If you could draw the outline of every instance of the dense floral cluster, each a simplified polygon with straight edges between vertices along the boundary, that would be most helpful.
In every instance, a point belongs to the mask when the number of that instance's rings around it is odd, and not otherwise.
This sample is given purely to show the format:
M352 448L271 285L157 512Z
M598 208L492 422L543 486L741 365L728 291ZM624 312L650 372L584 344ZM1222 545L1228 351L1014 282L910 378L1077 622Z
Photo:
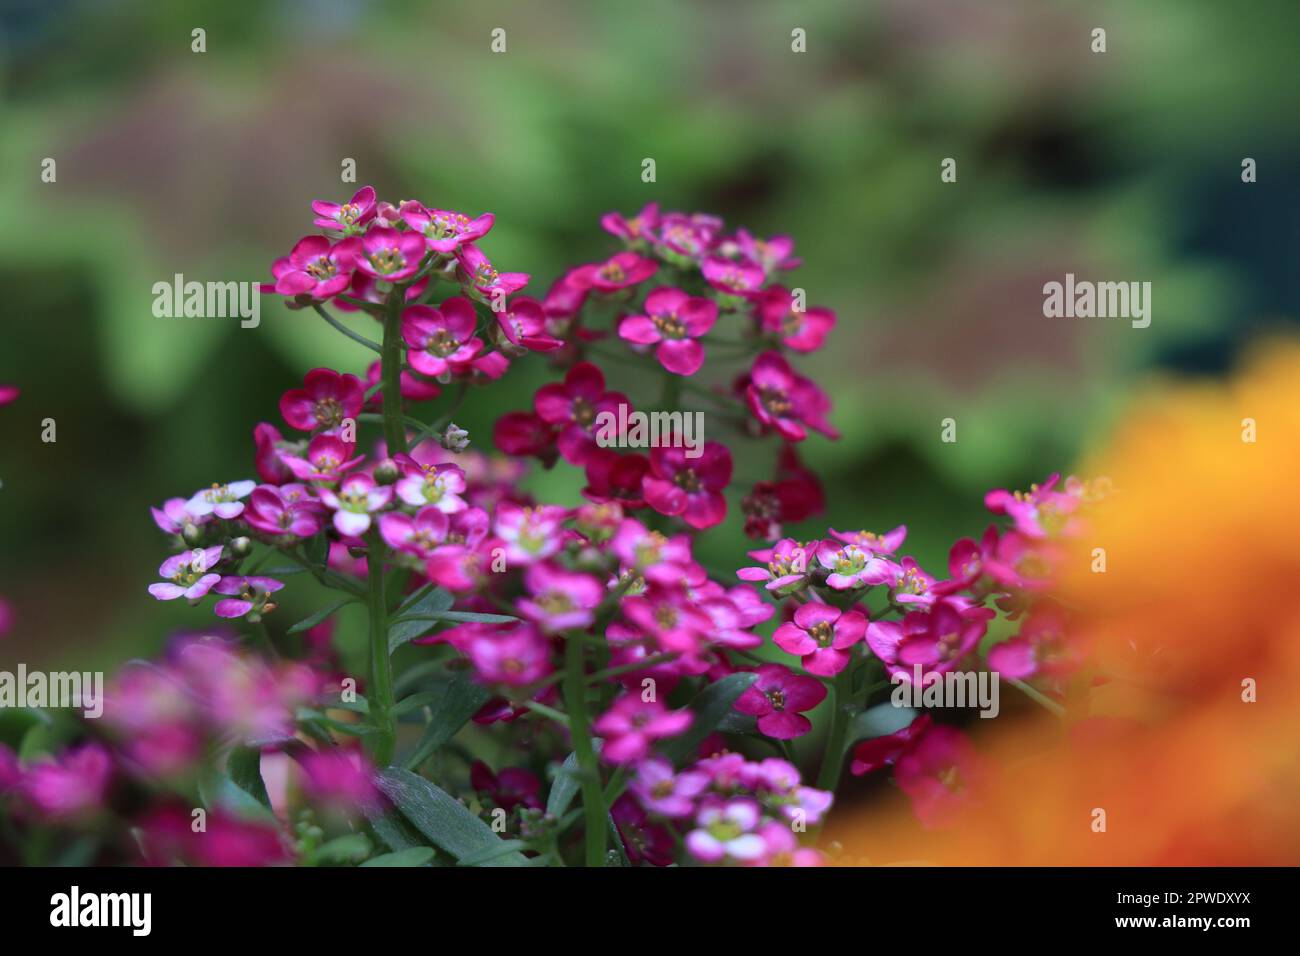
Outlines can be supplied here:
M823 510L822 489L795 450L813 431L834 438L828 396L789 359L821 348L836 319L775 279L799 264L788 236L762 240L710 216L645 209L632 218L610 213L601 224L625 246L607 259L570 268L538 299L521 294L530 276L497 270L479 247L495 220L405 201L392 206L366 186L345 203L313 203L319 229L274 263L268 291L311 310L380 357L362 375L318 367L280 398L280 420L254 428L253 467L152 509L171 549L148 592L159 601L211 602L215 616L239 620L270 660L223 639L188 639L162 664L130 669L113 686L107 731L53 759L20 762L0 749L0 786L17 791L25 812L83 823L105 808L115 772L159 789L141 826L145 859L211 862L321 859L322 826L300 819L296 844L235 815L209 778L224 758L223 784L284 815L283 793L268 794L260 772L286 754L302 771L310 805L351 805L348 828L372 826L373 849L407 850L383 823L385 813L411 813L411 771L439 767L420 780L457 790L484 823L506 819L525 856L639 863L818 864L823 856L806 844L825 817L853 739L852 716L868 708L892 675L941 674L973 660L998 610L1021 622L1018 635L988 651L987 666L1015 679L1059 679L1077 660L1059 608L1036 597L1050 579L1062 536L1075 533L1098 489L1052 479L1027 493L991 492L987 506L1012 524L954 544L945 580L900 553L907 532L834 531L802 543L782 533ZM968 793L974 757L960 732L921 716L902 731L860 742L852 759L855 774L890 763L924 822L937 822ZM641 454L626 430L634 409L601 366L638 365L661 392L646 408L669 416L699 406L720 431L772 444L773 476L736 493L730 447L712 437L691 448L676 432ZM501 457L467 449L469 436L451 420L465 398L530 352L544 352L557 378L536 391L531 409L502 416L493 431ZM712 574L695 558L695 536L727 518L729 497L740 497L746 533L768 544L731 575ZM299 661L265 629L293 574L313 578L343 599L289 631L308 634ZM352 682L329 638L333 613L350 602L366 606L371 650L368 676ZM583 470L583 505L541 503L521 489L530 458ZM531 756L532 765L494 770L448 743L469 719ZM242 852L206 850L177 811L183 794L197 794ZM808 714L829 698L832 707L815 786L805 786L790 743L814 730ZM410 642L428 648L430 666L394 681L389 652ZM329 310L373 317L382 334L375 342ZM423 721L423 737L398 758L399 723ZM417 406L442 401L432 423L415 416ZM357 433L369 425L383 433L363 444ZM422 831L440 852L450 842Z

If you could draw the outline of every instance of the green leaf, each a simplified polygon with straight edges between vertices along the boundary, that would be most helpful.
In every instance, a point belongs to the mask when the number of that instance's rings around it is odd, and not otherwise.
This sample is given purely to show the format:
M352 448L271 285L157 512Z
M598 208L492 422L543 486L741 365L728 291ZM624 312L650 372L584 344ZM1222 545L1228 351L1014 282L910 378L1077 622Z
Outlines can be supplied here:
M563 816L580 790L579 769L576 753L570 753L557 772L548 797L546 812L557 817Z
M260 772L261 753L259 747L237 746L231 752L227 762L226 770L234 784L253 797L270 811L271 802Z
M435 588L417 601L407 611L403 612L402 617L430 617L441 614L451 607L454 599L450 593L440 588ZM390 654L399 647L431 630L431 622L419 620L395 620L389 627L389 648Z
M436 852L430 847L413 847L408 849L389 853L374 857L360 864L363 867L419 867L429 863L433 858Z
M449 610L428 616L434 621L447 621L459 623L509 623L518 622L520 618L508 615L480 612L453 611ZM413 617L405 620L414 621L418 619Z
M708 686L695 697L690 706L696 717L684 734L666 742L661 752L676 765L691 756L700 743L722 723L733 711L734 702L758 677L753 673L736 673L728 676Z
M316 862L332 862L339 863L356 862L364 859L371 853L373 848L367 836L362 833L349 833L330 840L318 848L313 855Z
M309 563L320 568L326 568L331 545L324 531L307 542L305 546L305 554Z
M850 721L845 740L846 748L857 742L894 733L908 726L917 717L917 711L911 708L897 707L890 703L880 703L857 714Z
M341 608L353 602L353 599L349 598L336 602L300 621L289 628L286 634L296 634L316 626L328 618Z
M489 697L487 690L471 680L464 671L455 673L444 687L431 709L431 719L422 737L411 753L402 763L408 770L416 768L431 756L454 736L467 721L485 704Z
M258 799L238 785L225 773L216 773L209 776L199 784L199 795L205 807L210 811L223 809L247 820L278 825L278 821L270 809L262 804Z
M528 844L524 840L514 839L510 840L498 840L498 846L490 846L479 852L472 853L460 859L457 865L464 866L485 866L490 865L499 858L514 851L528 849Z
M367 805L363 811L376 837L391 850L397 852L426 847L426 841L396 809Z
M501 841L490 827L454 798L422 777L403 769L389 768L376 773L375 781L377 786L415 827L436 845L459 860L485 853L500 845ZM493 858L488 866L527 866L527 859L517 852L511 851Z

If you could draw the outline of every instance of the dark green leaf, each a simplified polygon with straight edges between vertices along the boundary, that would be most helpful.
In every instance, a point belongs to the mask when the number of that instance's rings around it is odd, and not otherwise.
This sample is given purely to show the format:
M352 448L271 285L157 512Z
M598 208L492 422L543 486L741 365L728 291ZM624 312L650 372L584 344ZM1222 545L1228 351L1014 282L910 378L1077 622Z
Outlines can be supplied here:
M259 748L247 746L237 746L232 750L227 763L227 772L235 785L249 794L269 810L272 805L260 772L261 753Z
M286 634L295 634L309 629L319 624L343 607L353 602L353 599L345 599L334 603L293 625L287 630Z
M562 817L580 790L579 768L576 754L570 753L557 772L550 791L546 809L548 813L557 817Z
M360 864L363 867L421 867L433 859L435 851L428 847L413 847L408 849L394 852L374 857Z
M326 568L330 547L328 537L322 532L306 543L305 554L308 562L319 568Z
M453 596L444 589L435 588L421 598L399 616L422 617L432 617L446 611L452 606ZM433 621L413 620L398 620L389 626L389 647L390 653L409 641L421 636L432 629Z
M439 694L436 702L431 705L431 719L421 739L411 753L401 764L408 769L416 768L431 756L457 733L460 729L488 700L489 694L485 689L471 680L465 672L461 671L454 674Z
M892 734L908 726L918 716L915 709L904 707L897 707L890 703L880 703L857 714L850 721L845 741L847 747L859 741Z
M716 730L722 721L733 712L734 701L758 678L755 673L734 673L711 684L698 694L689 707L695 714L694 721L684 734L668 741L661 750L675 765L690 757L707 736Z
M415 827L435 844L459 860L478 854L483 854L502 843L490 827L459 802L427 780L403 769L389 768L376 773L376 785ZM526 866L528 861L521 854L512 851L494 858L488 866Z
M335 838L325 843L315 851L314 857L317 862L343 863L364 860L372 851L372 845L364 833L350 833Z
M528 849L528 844L521 840L514 839L510 840L498 840L498 846L489 846L482 851L469 854L458 861L459 866L486 866L491 865L499 858L514 851Z

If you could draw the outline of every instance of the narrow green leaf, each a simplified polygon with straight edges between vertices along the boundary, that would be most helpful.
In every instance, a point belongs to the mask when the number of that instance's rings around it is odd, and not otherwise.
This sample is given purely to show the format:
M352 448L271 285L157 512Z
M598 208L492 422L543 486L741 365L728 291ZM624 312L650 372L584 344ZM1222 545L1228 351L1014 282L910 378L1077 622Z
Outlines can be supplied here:
M580 790L580 781L577 776L579 769L576 754L570 753L557 772L550 791L546 811L558 818L563 816Z
M525 841L514 839L510 840L498 840L498 846L489 846L482 851L469 854L458 861L459 866L485 866L493 864L499 858L514 851L527 849L528 845Z
M306 543L304 552L308 561L316 567L323 568L327 566L330 544L327 535L322 532Z
M690 706L695 716L693 723L684 734L666 742L662 751L675 765L690 757L701 742L721 724L733 711L734 702L758 677L753 673L734 673L711 684L697 695Z
M428 847L413 847L408 849L389 853L374 857L360 864L363 867L419 867L428 863L433 859L435 851Z
M275 815L255 797L238 785L225 773L217 773L200 782L199 795L205 807L210 811L220 808L248 820L279 825Z
M260 771L261 753L259 747L237 746L231 752L227 762L226 770L234 784L249 794L270 811L271 802Z
M908 726L917 717L917 711L911 708L895 706L891 703L880 703L855 715L850 721L845 740L846 748L859 741L892 734Z
M454 674L438 695L438 699L431 706L431 719L422 737L413 750L401 764L409 770L419 766L452 738L469 719L485 704L489 697L488 691L473 681L464 671Z
M314 855L315 861L339 863L356 862L363 860L369 855L373 848L368 838L362 833L349 833L330 840L316 850Z
M389 768L377 773L375 779L377 787L393 802L412 825L439 847L459 860L486 852L502 843L490 827L454 798L422 777L403 769ZM527 866L527 859L513 850L494 858L489 865L498 866Z
M336 602L300 621L289 628L286 634L296 634L314 627L322 622L344 606L354 602L350 598Z
M431 617L447 610L453 605L453 596L444 589L435 588L418 600L401 616L405 618ZM432 621L401 619L391 623L389 629L389 647L390 653L409 641L421 636L432 629Z

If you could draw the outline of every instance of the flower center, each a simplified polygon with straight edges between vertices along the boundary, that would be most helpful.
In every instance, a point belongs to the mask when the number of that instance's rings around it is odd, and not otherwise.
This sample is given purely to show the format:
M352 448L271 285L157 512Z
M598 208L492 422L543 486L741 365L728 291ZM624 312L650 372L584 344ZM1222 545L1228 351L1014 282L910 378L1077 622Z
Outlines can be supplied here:
M674 482L681 488L689 493L699 492L701 485L700 480L693 469L683 469L674 476Z
M829 648L835 636L833 628L829 622L822 621L814 625L808 632L812 639L816 641L822 648Z
M674 311L664 314L651 315L651 320L657 329L663 337L674 339L681 339L687 337L687 330L685 325Z
M775 711L781 712L785 710L786 702L784 691L779 688L773 688L764 692Z
M572 610L574 606L572 600L567 594L557 591L551 591L537 598L537 603L547 614L560 614Z
M603 265L599 271L599 275L608 281L615 282L621 282L625 280L626 274L619 264L610 262Z
M578 397L571 401L571 416L576 423L585 428L590 426L595 420L595 408L586 398Z
M426 351L441 358L445 358L459 349L461 344L447 329L439 329L429 340L425 347Z
M367 254L368 259L376 271L386 275L396 272L405 267L406 263L405 258L397 248L392 247L385 249L381 249Z
M785 392L780 389L772 387L764 387L759 389L760 402L767 412L775 417L782 417L791 410L792 404Z
M338 221L344 225L354 225L360 216L362 211L359 205L349 202L341 205L337 217Z
M340 402L332 396L315 401L313 412L318 424L324 427L333 427L339 425L343 418L343 408Z

